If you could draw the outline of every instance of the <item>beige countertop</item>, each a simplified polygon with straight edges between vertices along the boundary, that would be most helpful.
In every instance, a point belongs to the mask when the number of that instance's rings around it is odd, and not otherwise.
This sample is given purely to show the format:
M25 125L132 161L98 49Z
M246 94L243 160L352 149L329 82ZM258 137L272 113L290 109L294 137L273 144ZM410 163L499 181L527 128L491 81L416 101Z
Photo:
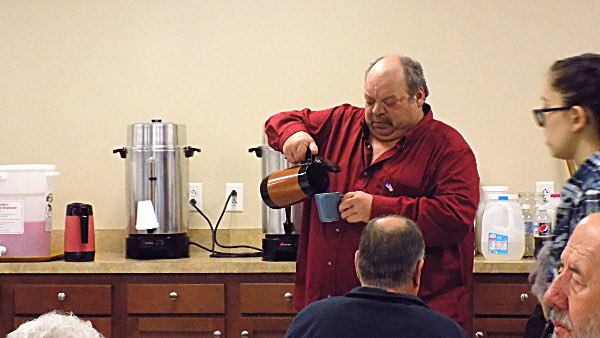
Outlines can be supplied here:
M67 262L60 260L49 262L9 262L0 263L0 274L51 274L55 273L66 274L114 274L159 273L169 274L180 273L213 273L217 274L232 273L295 273L295 262L266 262L258 258L210 258L208 253L191 252L191 258L173 259L142 260L126 259L122 252L98 252L94 262ZM474 273L529 273L533 268L534 260L530 258L517 261L504 262L496 261L488 261L480 256L476 256L474 266Z
M66 262L62 260L47 262L25 262L0 263L0 274L10 273L15 274L47 274L51 273L72 274L114 274L159 273L169 274L176 273L218 273L295 273L295 262L266 262L258 258L210 258L208 253L192 253L190 258L142 260L126 259L124 254L119 252L97 252L94 262Z
M96 230L96 257L94 262L66 262L62 260L35 263L31 262L0 262L0 274L143 274L147 273L180 274L202 273L211 274L240 273L295 273L295 262L266 262L258 258L210 258L208 253L194 247L190 248L190 258L174 259L142 260L125 259L125 248L126 228L117 230ZM474 262L474 273L529 273L533 268L535 261L531 258L524 259L517 261L488 261L478 254ZM221 244L243 244L261 247L262 229L255 229L222 231L219 236ZM190 230L190 238L208 247L210 236L208 230ZM53 252L62 252L62 245L63 235L62 231L53 230Z

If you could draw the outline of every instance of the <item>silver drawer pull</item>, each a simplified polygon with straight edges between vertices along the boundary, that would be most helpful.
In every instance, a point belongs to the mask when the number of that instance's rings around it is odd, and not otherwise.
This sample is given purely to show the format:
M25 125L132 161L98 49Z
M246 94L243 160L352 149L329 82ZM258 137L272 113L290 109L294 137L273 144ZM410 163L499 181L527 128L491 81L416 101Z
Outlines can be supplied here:
M61 302L65 300L66 296L67 295L63 292L59 292L57 296L58 300Z
M520 295L520 301L522 302L526 302L528 299L529 298L527 293L524 293Z
M244 331L241 332L241 338L248 338L249 336L249 332L244 330Z
M475 333L475 338L483 338L484 336L485 335L481 332L479 331Z
M293 297L293 294L289 292L286 292L284 295L285 300L289 302L292 301Z
M220 331L217 330L216 332L215 330L213 334L214 338L221 338L222 335Z
M175 301L177 299L178 295L177 293L173 291L173 292L170 293L169 296L172 301Z

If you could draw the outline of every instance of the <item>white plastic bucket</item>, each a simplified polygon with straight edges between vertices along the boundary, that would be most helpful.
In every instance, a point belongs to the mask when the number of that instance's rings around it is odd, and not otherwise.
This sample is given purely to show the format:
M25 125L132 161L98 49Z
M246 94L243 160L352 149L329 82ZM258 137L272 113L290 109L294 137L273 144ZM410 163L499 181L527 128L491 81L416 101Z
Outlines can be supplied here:
M525 249L525 235L524 231L522 210L520 204L516 201L517 195L507 194L509 195L499 195L497 200L488 203L483 214L482 223L481 250L486 260L496 260L503 261L520 260L523 256Z
M50 255L52 224L52 194L55 188L56 180L59 175L55 165L39 164L28 164L24 165L0 165L0 245L6 248L5 256L46 256Z

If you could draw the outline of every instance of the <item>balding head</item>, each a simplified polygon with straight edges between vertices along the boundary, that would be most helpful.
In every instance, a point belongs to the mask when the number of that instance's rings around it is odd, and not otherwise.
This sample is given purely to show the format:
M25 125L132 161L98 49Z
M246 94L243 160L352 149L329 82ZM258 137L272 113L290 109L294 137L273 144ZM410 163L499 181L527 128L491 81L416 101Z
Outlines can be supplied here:
M365 72L365 82L371 73L381 74L385 72L396 73L396 76L404 80L409 95L415 96L420 88L423 88L426 98L429 94L429 92L423 72L423 68L419 62L409 57L401 55L391 55L387 56L381 57L378 58L368 66Z
M357 272L363 286L375 287L388 290L403 290L416 293L418 289L418 275L415 286L415 274L420 275L420 267L424 254L425 247L422 235L417 225L412 221L400 216L387 216L371 220L365 227L361 235L359 247L356 258Z

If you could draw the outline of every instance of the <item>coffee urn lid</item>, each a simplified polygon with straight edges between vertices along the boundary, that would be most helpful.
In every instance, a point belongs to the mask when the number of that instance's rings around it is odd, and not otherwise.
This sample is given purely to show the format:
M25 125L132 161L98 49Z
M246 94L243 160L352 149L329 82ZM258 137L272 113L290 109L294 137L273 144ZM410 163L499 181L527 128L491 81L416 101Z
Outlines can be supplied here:
M150 123L137 123L128 126L128 138L127 145L132 148L139 147L179 147L186 144L186 132L185 125L164 122L160 119L152 119Z

